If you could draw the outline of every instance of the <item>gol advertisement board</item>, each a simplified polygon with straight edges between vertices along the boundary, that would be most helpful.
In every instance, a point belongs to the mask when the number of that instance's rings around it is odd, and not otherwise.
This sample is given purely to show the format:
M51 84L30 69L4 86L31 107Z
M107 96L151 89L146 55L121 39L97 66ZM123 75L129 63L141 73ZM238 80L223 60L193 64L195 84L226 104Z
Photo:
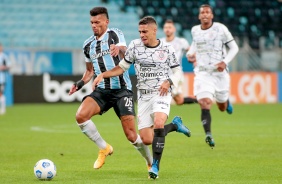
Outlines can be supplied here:
M275 103L279 101L278 97L279 93L278 80L278 73L262 72L242 72L238 73L230 73L231 79L230 100L234 103ZM185 73L185 81L184 90L184 94L189 95L193 95L193 85L194 73Z

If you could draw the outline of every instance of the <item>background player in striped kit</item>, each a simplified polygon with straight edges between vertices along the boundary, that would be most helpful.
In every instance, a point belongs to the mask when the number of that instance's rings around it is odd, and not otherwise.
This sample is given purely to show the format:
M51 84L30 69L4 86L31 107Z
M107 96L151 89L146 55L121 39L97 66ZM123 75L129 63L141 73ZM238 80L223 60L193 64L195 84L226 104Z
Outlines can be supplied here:
M163 30L165 34L165 37L161 38L162 41L172 45L175 50L176 54L176 57L178 60L182 69L182 60L183 54L187 52L188 51L190 46L187 40L183 38L178 37L175 35L176 29L173 21L169 19L164 23ZM172 93L173 99L177 105L188 104L192 104L197 103L197 99L196 98L191 96L185 97L183 95L183 91L184 79L184 75L182 71L181 79L179 81L178 85L176 85L172 86Z
M170 110L170 104L172 98L170 88L172 84L177 84L181 74L181 69L178 61L175 56L175 51L172 46L163 42L156 38L157 30L157 24L154 18L150 16L142 18L139 22L139 27L140 39L136 39L131 42L125 54L125 58L116 67L97 76L93 82L92 86L94 89L96 85L111 77L120 75L128 70L131 64L134 64L137 78L138 100L138 128L143 142L147 145L152 144L153 158L153 166L148 170L150 178L155 179L158 177L159 168L162 155L165 144L165 137L169 132L176 131L184 134L189 137L191 136L189 129L183 125L180 117L176 116L171 123L164 125L167 120Z
M238 51L238 47L233 37L226 26L221 23L213 22L213 15L212 8L208 5L204 4L199 9L199 19L201 24L193 27L191 31L192 33L193 41L190 49L187 54L189 62L191 62L195 65L194 71L195 75L194 82L194 95L196 96L201 108L201 119L206 135L205 141L212 149L215 145L215 143L211 133L211 117L210 110L213 103L213 99L215 98L218 107L220 111L227 111L227 113L232 114L233 110L232 106L229 100L230 76L229 77L228 63L234 58ZM226 53L226 45L230 49Z
M134 108L132 87L128 72L124 73L124 74L104 80L92 93L84 97L83 101L76 113L76 120L83 133L98 146L100 150L97 159L94 164L94 168L98 169L102 167L107 156L113 153L113 147L107 143L101 136L91 118L93 116L104 113L113 107L117 115L120 119L125 134L128 139L145 159L148 166L151 167L152 161L152 157L150 153L150 149L142 143L140 136L136 132L134 119L135 113ZM123 58L126 47L126 42L123 34L121 30L114 28L108 28L109 21L108 12L105 7L94 7L90 12L90 22L94 34L84 42L83 50L85 55L86 69L81 80L75 83L71 88L69 92L70 95L82 88L84 84L89 82L94 75L104 72L114 67L119 64L121 58Z
M0 44L0 115L3 114L5 114L6 110L6 101L4 93L5 84L6 80L6 75L9 69L11 64L10 63L7 56L6 55L3 51L3 47L1 43Z

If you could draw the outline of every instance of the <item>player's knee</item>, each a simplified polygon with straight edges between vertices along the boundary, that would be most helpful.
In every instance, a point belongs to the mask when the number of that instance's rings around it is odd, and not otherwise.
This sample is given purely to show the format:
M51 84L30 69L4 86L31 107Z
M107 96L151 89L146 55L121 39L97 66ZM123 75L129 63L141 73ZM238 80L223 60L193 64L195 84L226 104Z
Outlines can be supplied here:
M212 100L208 98L206 98L198 100L198 102L202 108L207 109L209 109L210 108L212 104Z
M154 129L160 129L164 128L164 122L167 120L159 118L155 120L154 123Z
M173 100L175 101L175 104L180 105L182 105L184 102L184 98L179 95L175 95L177 96L174 96Z
M127 131L126 136L128 140L129 141L133 143L136 141L137 137L137 133L133 131L129 132L128 133Z
M143 144L147 145L151 145L152 143L152 139L146 138L141 138L143 143Z
M182 100L180 99L176 100L175 99L175 103L178 105L182 105L184 102L183 98Z
M79 111L79 112L76 113L76 117L75 117L77 122L80 123L82 123L88 120L89 118L86 117L83 113Z
M223 112L224 111L226 110L226 107L224 106L218 106L219 110Z

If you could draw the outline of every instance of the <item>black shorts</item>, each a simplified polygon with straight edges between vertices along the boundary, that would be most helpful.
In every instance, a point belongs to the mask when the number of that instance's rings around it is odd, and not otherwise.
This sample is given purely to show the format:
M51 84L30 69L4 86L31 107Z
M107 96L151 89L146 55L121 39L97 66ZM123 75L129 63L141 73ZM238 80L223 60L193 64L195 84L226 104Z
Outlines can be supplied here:
M95 88L95 90L90 94L84 97L82 101L87 97L91 97L92 98L97 102L100 107L101 111L100 112L101 115L106 112L112 107L113 107L115 112L118 117L120 117L124 115L131 115L135 116L135 112L133 98L133 93L131 90L125 89L109 89Z

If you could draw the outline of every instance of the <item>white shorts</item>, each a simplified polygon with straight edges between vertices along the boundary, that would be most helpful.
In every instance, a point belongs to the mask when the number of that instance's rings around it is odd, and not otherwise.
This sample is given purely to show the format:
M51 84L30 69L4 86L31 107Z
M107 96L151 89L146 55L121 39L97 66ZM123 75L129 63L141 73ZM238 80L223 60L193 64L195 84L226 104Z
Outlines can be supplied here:
M154 95L150 98L148 100L138 99L138 117L137 115L138 121L138 130L150 127L154 125L154 113L157 112L162 112L168 115L169 115L170 109L170 105L172 97L171 98L171 93L167 93L169 94L166 96L159 96L159 94L156 94Z
M216 101L217 102L222 103L227 101L229 97L230 81L230 77L228 73L225 73L221 75L211 74L204 72L199 72L201 73L197 73L194 79L194 94L197 98L197 100L204 98L210 98L212 101L214 97Z
M183 88L184 78L184 74L182 71L181 79L180 79L178 84L174 86L173 84L172 88L172 95L173 97L183 93Z

